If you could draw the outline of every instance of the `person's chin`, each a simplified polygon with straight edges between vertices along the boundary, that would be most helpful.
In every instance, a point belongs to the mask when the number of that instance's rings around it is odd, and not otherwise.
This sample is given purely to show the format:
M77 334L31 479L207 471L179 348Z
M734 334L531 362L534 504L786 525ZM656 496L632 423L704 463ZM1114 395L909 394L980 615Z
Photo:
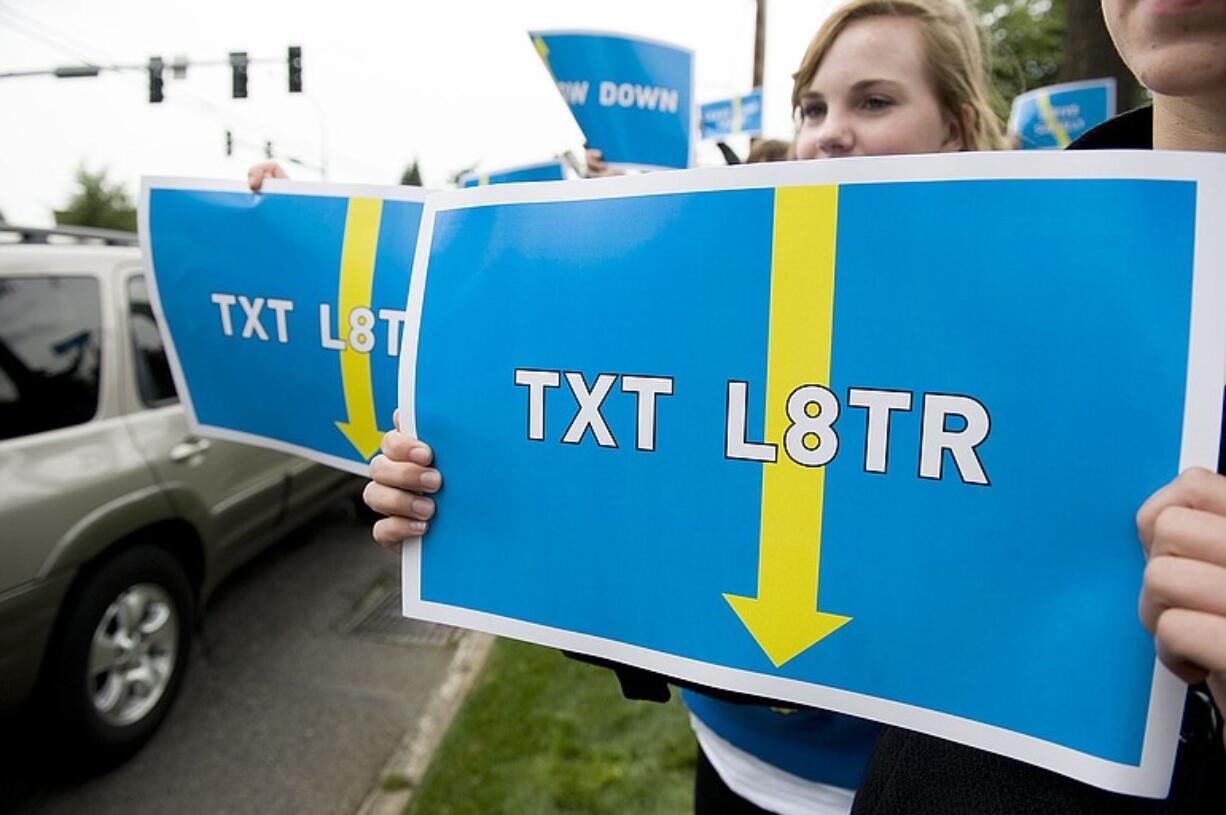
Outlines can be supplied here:
M1218 97L1226 96L1226 42L1171 45L1155 49L1147 54L1136 64L1132 66L1141 83L1155 94L1174 97L1211 96Z

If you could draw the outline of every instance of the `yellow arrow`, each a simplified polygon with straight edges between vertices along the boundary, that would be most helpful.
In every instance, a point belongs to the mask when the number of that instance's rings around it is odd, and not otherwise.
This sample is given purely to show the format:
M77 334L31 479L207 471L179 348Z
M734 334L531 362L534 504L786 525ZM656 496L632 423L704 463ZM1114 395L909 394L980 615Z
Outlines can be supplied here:
M370 306L372 292L376 251L381 215L380 199L351 198L348 205L341 261L338 312L338 337L350 337L349 316L354 308ZM348 421L335 424L364 459L368 459L379 449L383 433L377 427L374 407L369 354L355 350L350 341L340 355L342 381ZM373 331L373 322L368 328Z
M791 391L803 384L829 383L838 189L834 186L777 188L775 198L767 371L765 440L778 445L778 462L763 464L757 598L727 594L723 596L774 665L779 667L850 621L850 617L817 611L825 468L808 468L789 460L782 447L788 423L784 407Z
M536 50L548 70L552 73L548 58L549 50L542 37L538 35L532 38Z
M1072 141L1060 122L1051 104L1049 94L1045 91L1040 91L1037 96L1037 107L1041 117L1051 132L1059 148L1067 147Z

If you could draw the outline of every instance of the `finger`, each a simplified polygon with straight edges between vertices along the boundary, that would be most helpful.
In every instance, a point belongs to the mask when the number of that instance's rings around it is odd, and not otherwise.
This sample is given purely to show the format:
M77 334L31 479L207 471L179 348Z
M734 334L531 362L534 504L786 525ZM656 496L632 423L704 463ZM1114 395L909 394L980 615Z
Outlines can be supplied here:
M1218 674L1226 671L1226 617L1185 609L1169 609L1159 616L1155 638L1158 654L1163 663L1182 679L1190 683L1202 681L1209 672Z
M397 462L410 462L424 466L428 466L432 463L433 457L431 448L419 440L413 439L397 430L388 432L384 437L381 446L383 453L390 459Z
M435 502L429 498L415 493L370 481L365 487L363 493L363 500L370 508L384 515L403 517L413 520L429 520L435 513Z
M1185 471L1171 483L1154 493L1139 509L1136 518L1139 536L1147 554L1152 543L1155 523L1164 510L1171 506L1182 506L1206 511L1219 515L1226 515L1226 479L1203 468L1195 467Z
M380 545L386 548L398 550L404 541L421 536L427 531L429 525L420 521L412 521L402 518L385 518L375 523L372 529L372 537Z
M289 174L275 161L264 161L256 164L249 168L247 176L249 186L255 193L261 190L264 178L287 179Z
M401 431L400 420L400 412L397 407L393 412L393 421L394 427L397 431Z
M1142 623L1151 634L1156 633L1159 618L1166 611L1172 609L1185 609L1216 615L1226 619L1226 568L1200 561L1178 557L1163 556L1152 558L1145 570L1139 605L1139 612Z
M594 148L588 148L585 153L585 159L589 173L595 175L600 174L607 170L607 163L602 160L602 151Z
M1209 512L1178 505L1165 507L1154 521L1148 553L1150 559L1167 556L1191 559L1226 567L1226 517Z
M403 490L426 492L435 492L442 486L441 475L436 470L408 462L395 461L384 455L379 455L371 462L369 473L372 480L382 485Z

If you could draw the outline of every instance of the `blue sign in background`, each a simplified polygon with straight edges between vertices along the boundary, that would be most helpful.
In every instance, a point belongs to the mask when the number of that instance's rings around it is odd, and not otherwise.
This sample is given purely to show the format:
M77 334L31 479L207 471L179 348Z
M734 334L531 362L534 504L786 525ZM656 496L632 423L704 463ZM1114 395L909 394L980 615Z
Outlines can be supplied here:
M741 133L748 134L757 134L762 132L762 95L759 89L735 100L727 99L702 105L700 109L700 121L702 139L719 138Z
M1196 189L1185 182L1041 180L844 185L839 196L831 387L843 402L839 455L826 470L819 608L853 621L776 670L722 597L756 594L763 464L724 459L726 381L750 382L750 438L763 427L773 207L771 189L686 193L639 198L487 206L439 212L433 233L417 363L416 424L448 475L429 543L421 549L421 598L619 641L683 657L855 691L1004 727L1111 760L1138 764L1152 678L1154 645L1134 616L1143 560L1132 519L1142 500L1177 473L1188 341ZM526 439L528 389L513 385L516 367L582 372L589 386L602 371L676 377L673 396L659 399L656 451L635 451L635 400L615 387L602 408L619 448L558 443L577 408L564 383L545 397L545 442ZM963 485L947 456L943 481L918 478L919 422L924 391L974 395L991 413L992 432L979 449L991 486ZM915 391L913 410L893 415L887 474L863 472L865 411L844 404L851 386ZM591 248L596 239L610 243L595 262Z
M460 186L464 188L482 185L534 181L559 181L565 179L565 172L561 161L555 161L525 166L486 173L475 173L469 174L462 178Z
M151 242L159 301L187 382L194 411L199 423L277 440L349 462L359 471L367 461L335 425L348 420L338 351L322 347L319 304L329 304L331 337L344 336L338 328L338 290L348 201L345 197L152 189L149 195ZM370 308L404 310L422 206L419 202L383 201ZM214 292L294 301L293 311L286 313L288 343L278 343L273 312L266 305L260 313L269 340L241 337L245 319L239 304L231 308L233 336L224 336L218 306L209 299ZM399 346L389 355L388 322L375 323L375 345L369 354L375 416L381 430L390 429L396 398Z
M1009 129L1018 135L1023 149L1059 149L1115 114L1116 81L1110 78L1041 88L1019 95L1013 102Z
M601 150L604 162L653 167L686 168L690 159L693 53L675 46L619 35L587 33L533 32L532 39L571 110L590 147Z

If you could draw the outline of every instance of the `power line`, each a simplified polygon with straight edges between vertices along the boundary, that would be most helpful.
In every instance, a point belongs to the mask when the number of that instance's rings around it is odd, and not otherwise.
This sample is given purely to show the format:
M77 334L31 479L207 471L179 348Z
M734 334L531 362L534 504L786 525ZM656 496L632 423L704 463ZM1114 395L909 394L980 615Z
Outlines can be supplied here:
M5 19L6 9L0 7L0 25L8 28L31 39L35 40L61 53L87 65L97 65L93 61L84 59L72 49L61 43L56 42L35 30L12 18Z
M23 21L26 25L42 31L45 35L52 36L59 39L75 49L79 53L97 56L100 52L94 50L95 46L87 43L68 32L61 30L26 11L10 7L0 9L0 13L6 14L11 18L16 18L19 22ZM107 59L102 61L90 60L98 64L114 61Z

